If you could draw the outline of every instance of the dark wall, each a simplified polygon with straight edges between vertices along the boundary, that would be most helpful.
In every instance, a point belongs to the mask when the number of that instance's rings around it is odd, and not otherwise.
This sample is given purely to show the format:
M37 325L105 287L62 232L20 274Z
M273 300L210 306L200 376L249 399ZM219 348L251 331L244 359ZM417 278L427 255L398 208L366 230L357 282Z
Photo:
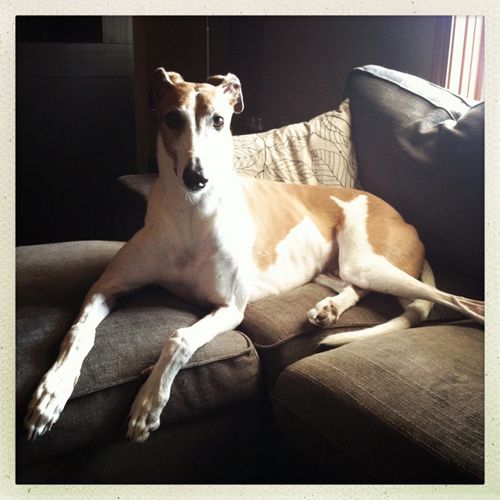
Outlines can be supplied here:
M288 123L305 120L334 108L341 102L343 90L349 71L354 67L369 64L376 64L420 76L429 80L433 79L434 52L439 26L439 18L418 16L393 17L381 16L361 17L357 16L335 17L271 17L230 18L228 34L230 51L228 65L242 80L247 103L246 119L242 116L240 128L241 132L252 127L252 117L260 117L263 129L274 128Z
M119 175L135 172L135 132L133 98L133 50L130 19L123 18L79 17L28 17L18 16L16 26L16 237L17 245L83 239L111 239L113 232L111 195L114 181Z

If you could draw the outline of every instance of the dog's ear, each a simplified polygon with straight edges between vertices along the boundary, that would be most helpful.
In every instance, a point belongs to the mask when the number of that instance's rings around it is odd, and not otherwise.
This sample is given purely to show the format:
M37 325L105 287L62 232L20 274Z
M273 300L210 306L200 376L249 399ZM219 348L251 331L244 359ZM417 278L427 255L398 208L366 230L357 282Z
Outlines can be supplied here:
M167 72L163 67L159 67L154 72L149 91L148 100L149 106L151 110L156 110L158 104L168 88L184 81L181 75L175 72Z
M240 80L233 74L229 73L226 75L215 75L208 78L207 82L215 86L220 86L223 90L224 94L228 94L230 102L233 107L234 113L238 114L242 112L244 108L243 98Z

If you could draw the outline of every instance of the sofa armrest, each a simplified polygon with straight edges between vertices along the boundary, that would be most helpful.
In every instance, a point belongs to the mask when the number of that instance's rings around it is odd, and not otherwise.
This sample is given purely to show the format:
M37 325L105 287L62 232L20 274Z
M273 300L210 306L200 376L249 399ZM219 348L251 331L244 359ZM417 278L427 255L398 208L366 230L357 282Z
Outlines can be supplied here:
M148 198L154 182L157 178L157 174L139 174L137 175L127 175L118 177L115 188L115 196L113 213L115 233L114 238L119 241L128 241L137 231L143 227L146 211Z

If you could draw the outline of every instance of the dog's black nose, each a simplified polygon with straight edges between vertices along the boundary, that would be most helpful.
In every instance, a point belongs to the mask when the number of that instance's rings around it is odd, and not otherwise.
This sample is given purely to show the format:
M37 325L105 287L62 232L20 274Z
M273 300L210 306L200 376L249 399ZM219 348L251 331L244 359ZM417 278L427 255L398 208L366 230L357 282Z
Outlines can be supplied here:
M192 191L198 191L204 188L208 181L203 175L199 159L195 158L194 160L190 160L186 166L183 173L183 181L187 188Z

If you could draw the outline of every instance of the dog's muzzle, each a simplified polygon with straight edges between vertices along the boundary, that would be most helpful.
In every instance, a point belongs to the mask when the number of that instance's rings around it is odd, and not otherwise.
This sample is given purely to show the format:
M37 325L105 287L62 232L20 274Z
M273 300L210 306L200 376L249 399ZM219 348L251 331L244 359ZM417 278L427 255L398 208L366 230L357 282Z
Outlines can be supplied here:
M203 189L209 181L202 175L202 170L199 159L195 158L194 160L190 160L186 166L183 173L183 181L185 185L189 190L194 191L199 191Z

